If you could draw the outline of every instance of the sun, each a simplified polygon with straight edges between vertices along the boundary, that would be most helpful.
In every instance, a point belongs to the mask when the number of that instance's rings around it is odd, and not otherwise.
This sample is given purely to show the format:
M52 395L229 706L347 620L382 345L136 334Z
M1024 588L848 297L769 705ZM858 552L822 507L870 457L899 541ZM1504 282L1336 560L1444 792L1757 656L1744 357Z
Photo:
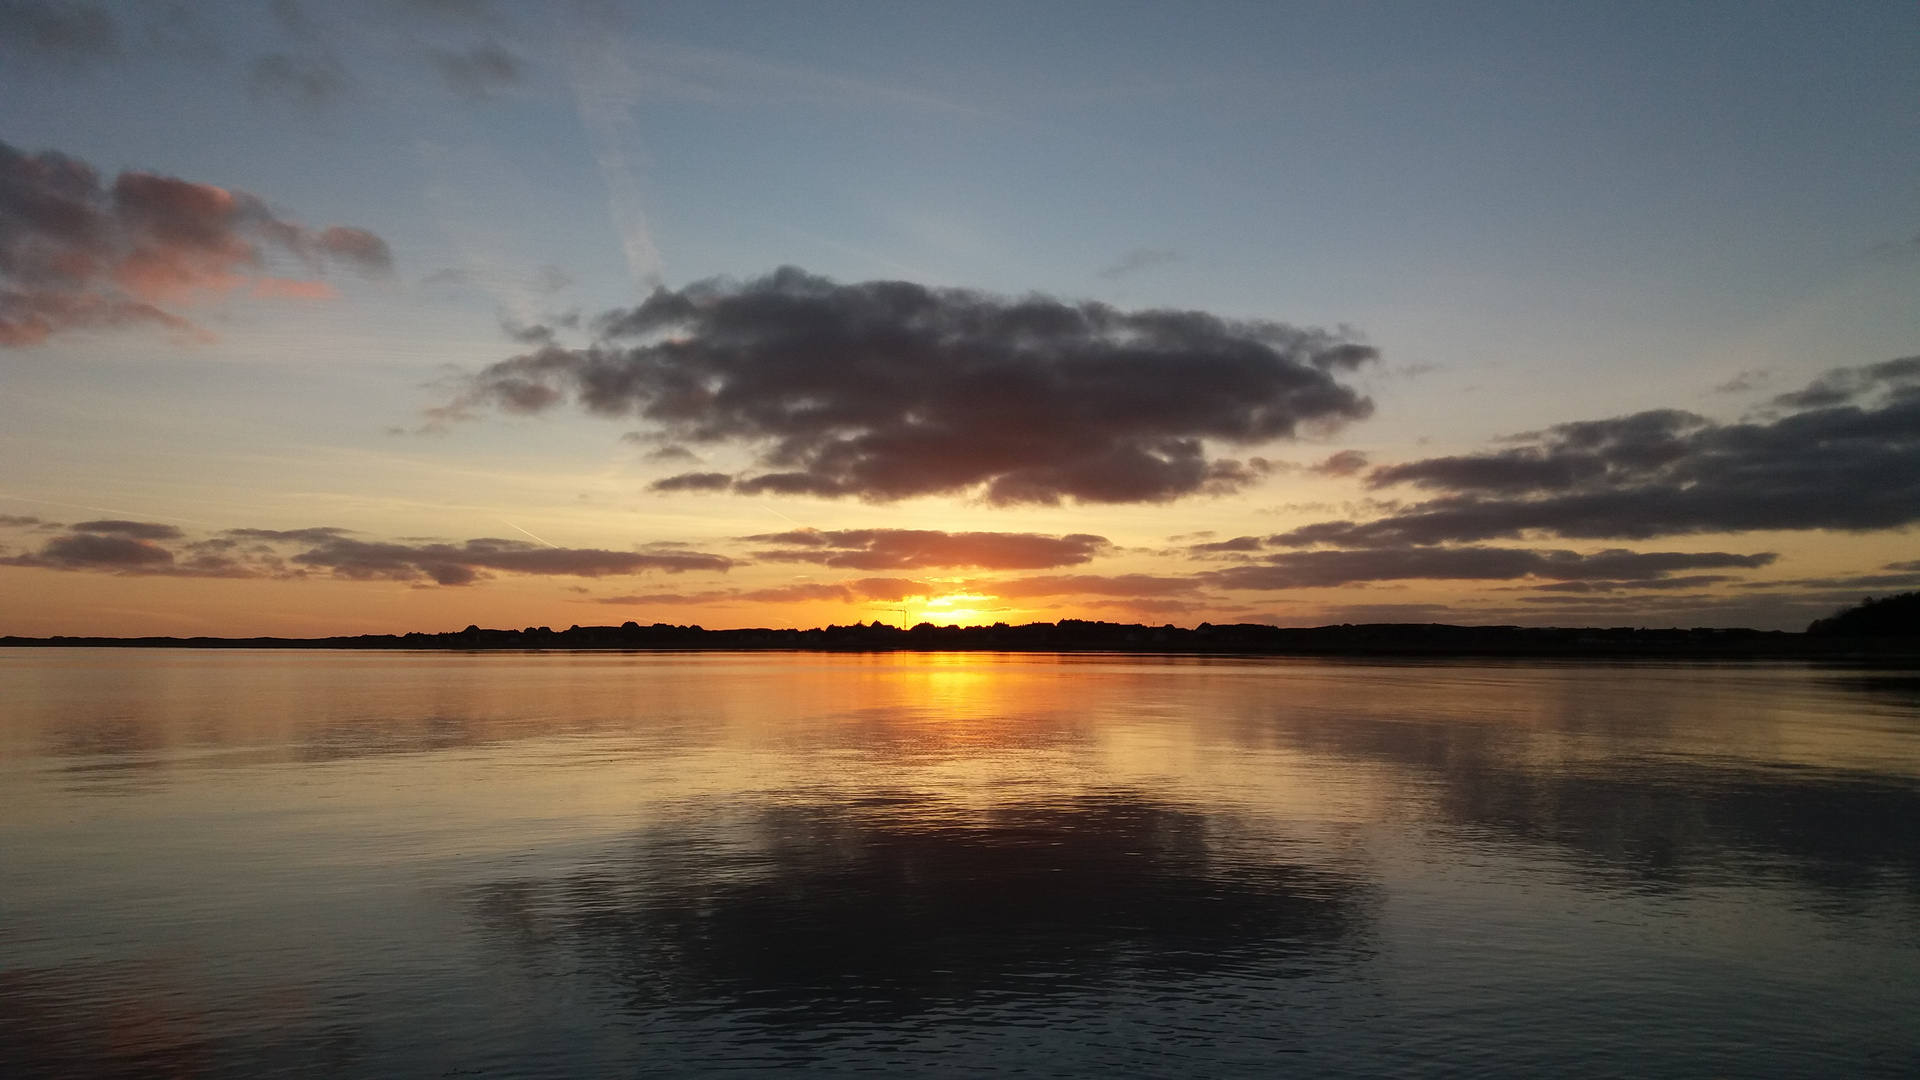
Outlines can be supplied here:
M878 610L898 613L902 618L904 625L909 627L923 622L948 625L955 625L982 621L1002 610L989 606L997 598L989 594L954 592L923 598L916 606L880 606Z

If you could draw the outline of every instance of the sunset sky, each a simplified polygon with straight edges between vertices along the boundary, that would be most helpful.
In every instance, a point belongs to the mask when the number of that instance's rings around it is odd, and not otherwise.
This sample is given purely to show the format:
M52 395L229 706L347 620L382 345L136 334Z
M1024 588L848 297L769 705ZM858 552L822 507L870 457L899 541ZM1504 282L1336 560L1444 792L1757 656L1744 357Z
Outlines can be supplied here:
M1366 621L1799 628L1842 604L1920 583L1920 6L1908 3L1646 3L610 2L0 3L0 634L324 634L659 621L717 627L1058 621L1331 623Z

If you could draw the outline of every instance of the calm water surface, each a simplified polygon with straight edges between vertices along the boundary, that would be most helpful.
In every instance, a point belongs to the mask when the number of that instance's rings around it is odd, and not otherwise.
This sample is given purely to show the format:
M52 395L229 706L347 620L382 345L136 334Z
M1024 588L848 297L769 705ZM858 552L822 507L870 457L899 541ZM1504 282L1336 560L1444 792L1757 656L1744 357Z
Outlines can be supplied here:
M1213 1077L1908 1077L1920 1075L1920 675L1793 666L1334 663L1313 661L954 655L393 654L0 649L0 1072L8 1076L702 1076L738 1073Z

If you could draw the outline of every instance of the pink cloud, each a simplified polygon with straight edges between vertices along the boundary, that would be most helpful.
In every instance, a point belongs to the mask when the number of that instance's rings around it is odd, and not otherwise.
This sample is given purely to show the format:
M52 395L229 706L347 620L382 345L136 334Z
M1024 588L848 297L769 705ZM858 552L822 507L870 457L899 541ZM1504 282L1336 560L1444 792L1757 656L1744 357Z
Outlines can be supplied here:
M207 336L170 307L190 306L246 288L250 296L271 298L330 299L339 294L324 281L266 275L267 251L277 251L318 273L335 262L367 274L390 271L391 255L382 239L365 230L336 226L316 231L274 215L260 198L247 193L144 172L123 172L108 186L87 164L54 152L28 155L0 142L0 346L31 346L68 330L150 327Z

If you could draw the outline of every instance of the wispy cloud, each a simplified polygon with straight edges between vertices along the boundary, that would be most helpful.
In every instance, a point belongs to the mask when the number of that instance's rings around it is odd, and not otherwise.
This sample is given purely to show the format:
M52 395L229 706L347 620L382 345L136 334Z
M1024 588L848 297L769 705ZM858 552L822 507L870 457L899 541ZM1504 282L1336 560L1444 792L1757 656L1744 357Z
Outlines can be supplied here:
M1344 450L1335 453L1310 467L1308 471L1321 475L1333 477L1342 477L1354 475L1369 465L1369 456L1364 452L1352 450Z
M526 78L526 63L519 56L496 41L490 39L459 47L427 47L424 54L451 93L469 100L485 100L519 86Z
M255 57L249 68L247 87L249 95L255 103L281 102L310 110L320 110L348 96L354 83L343 61L331 53L301 53L275 52Z
M983 117L986 110L941 96L814 67L782 62L735 50L714 50L678 42L630 39L637 69L644 70L648 87L661 94L698 100L731 100L790 107L797 104L823 108L853 108L882 109L944 116L950 119Z
M1116 280L1129 276L1142 270L1179 261L1181 254L1171 249L1157 249L1137 248L1127 253L1113 263L1099 271L1098 276L1108 280Z
M564 28L563 40L569 75L581 124L588 138L608 194L609 214L636 286L644 294L665 284L664 266L647 219L638 172L639 133L634 111L642 99L643 82L632 66L621 34L608 20L577 11Z
M119 27L110 12L100 4L41 0L0 0L0 48L21 63L74 67L114 60L121 56Z

